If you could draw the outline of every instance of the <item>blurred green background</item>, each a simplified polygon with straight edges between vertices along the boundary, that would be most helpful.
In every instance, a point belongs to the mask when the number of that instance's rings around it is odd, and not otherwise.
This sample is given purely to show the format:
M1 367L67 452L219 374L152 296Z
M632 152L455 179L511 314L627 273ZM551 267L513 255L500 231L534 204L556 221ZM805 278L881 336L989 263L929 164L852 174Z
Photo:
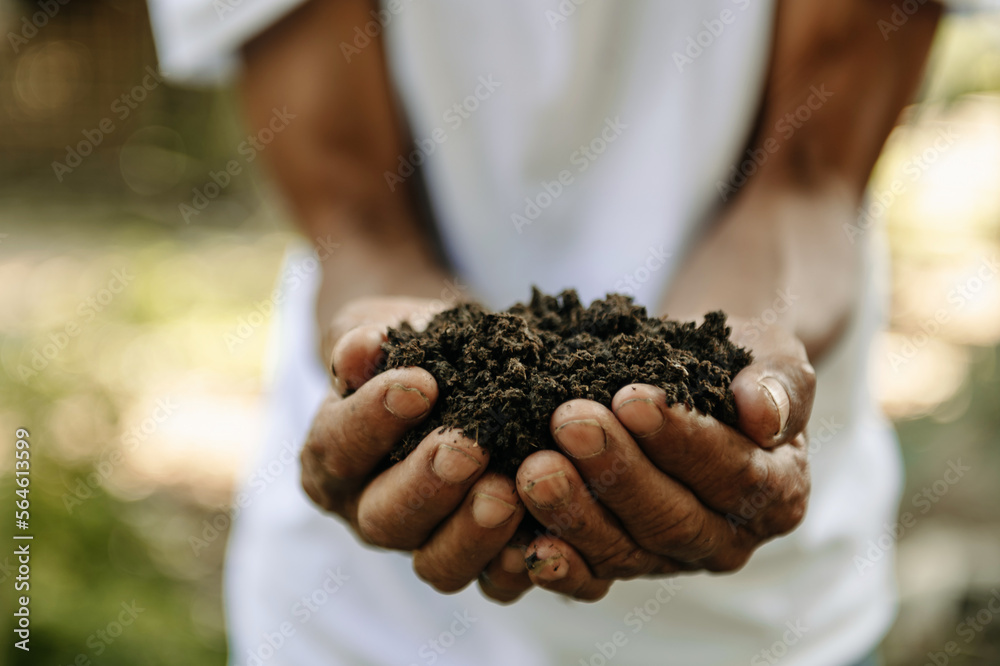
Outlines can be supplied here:
M12 501L14 431L27 427L32 445L33 629L30 661L4 640L0 663L67 664L223 664L225 656L221 576L231 491L257 448L269 317L264 306L284 250L295 238L256 161L228 182L197 216L185 211L230 159L245 136L233 90L187 91L150 79L146 68L157 66L144 2L132 0L72 0L26 41L12 39L36 4L0 0L0 108L0 364L0 497ZM891 666L919 664L954 639L963 650L950 664L1000 665L1000 617L990 618L966 643L962 620L981 611L1000 586L1000 283L994 267L1000 240L1000 18L951 16L942 26L920 101L907 111L877 166L862 221L888 240L894 260L891 328L873 352L871 381L898 428L909 475L902 506L916 517L899 539L900 617L883 648ZM66 148L94 138L103 118L115 125L70 171L52 163L76 164ZM6 610L14 575L9 550L0 554L0 580ZM940 485L945 471L957 460L970 468L955 484ZM120 633L114 625L125 603L141 611ZM11 525L5 520L0 536L8 543Z

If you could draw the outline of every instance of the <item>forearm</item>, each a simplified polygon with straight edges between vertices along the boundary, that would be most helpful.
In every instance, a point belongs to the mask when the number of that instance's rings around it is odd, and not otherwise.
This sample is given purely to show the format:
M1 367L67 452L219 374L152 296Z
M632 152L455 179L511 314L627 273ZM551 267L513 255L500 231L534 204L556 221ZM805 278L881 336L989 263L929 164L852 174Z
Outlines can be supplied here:
M853 222L873 165L898 116L917 88L941 9L932 3L922 6L902 30L887 40L873 26L892 9L889 0L850 0L834 3L817 0L797 0L779 3L772 62L756 135L748 155L766 155L739 193L733 184L725 189L729 203L694 248L672 285L662 308L673 316L701 316L707 309L724 308L729 314L750 320L743 332L753 339L779 326L804 342L811 361L817 362L839 338L850 318L859 289L859 248L843 231L845 223Z
M310 237L316 247L321 260L321 281L316 304L316 313L321 333L336 313L348 302L365 296L409 296L425 298L439 298L448 288L451 275L441 263L429 237L415 220L414 212L405 207L364 212L334 211L318 217L308 213L297 215L302 232Z
M409 140L391 90L384 53L379 38L361 52L346 58L339 45L353 41L355 27L370 22L371 1L308 2L244 47L245 68L242 93L250 127L264 127L277 107L292 119L261 156L289 205L292 218L305 236L316 245L322 260L322 280L316 312L322 332L335 312L351 300L369 295L440 296L447 276L424 226L416 216L411 181L389 187L384 174L395 172L399 155L406 153Z
M722 309L738 321L736 332L745 342L753 342L778 326L802 341L812 363L818 361L836 341L850 319L858 291L860 246L849 241L843 230L844 223L852 221L857 202L849 188L832 184L823 190L748 188L697 244L671 284L660 310L672 317L699 318L708 309Z

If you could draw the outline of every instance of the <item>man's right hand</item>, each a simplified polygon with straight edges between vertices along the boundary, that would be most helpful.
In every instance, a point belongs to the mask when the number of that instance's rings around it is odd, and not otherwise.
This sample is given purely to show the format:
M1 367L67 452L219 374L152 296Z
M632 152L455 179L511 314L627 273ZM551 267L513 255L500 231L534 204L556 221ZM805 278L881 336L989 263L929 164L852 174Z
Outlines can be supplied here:
M363 298L349 303L335 316L324 338L324 357L330 360L335 377L333 390L319 408L301 455L303 489L316 504L342 517L364 543L388 549L412 551L415 573L441 592L456 592L478 577L510 542L525 512L512 479L487 471L488 453L457 430L437 430L426 437L404 460L380 472L382 461L408 430L428 416L439 393L434 377L421 368L399 368L376 374L388 328L404 320L427 320L434 312L434 301L408 298Z

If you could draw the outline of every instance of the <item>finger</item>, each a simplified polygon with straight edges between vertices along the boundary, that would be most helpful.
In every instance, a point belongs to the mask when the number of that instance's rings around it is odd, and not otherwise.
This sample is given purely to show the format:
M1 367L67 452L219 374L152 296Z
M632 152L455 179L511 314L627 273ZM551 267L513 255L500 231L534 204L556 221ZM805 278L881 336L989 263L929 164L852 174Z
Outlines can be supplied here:
M787 532L801 521L809 491L808 461L803 437L788 445L767 451L737 431L708 416L680 405L667 406L664 393L660 388L638 384L626 387L613 396L612 407L619 422L629 430L644 453L658 469L687 486L701 502L733 521L745 524L755 534L763 538Z
M352 300L339 310L337 314L330 320L323 337L324 358L331 359L333 350L341 338L350 331L360 326L372 325L383 326L397 326L402 322L414 317L425 318L426 311L433 306L433 301L410 297L383 297L365 297Z
M546 529L545 535L568 542L586 561L594 575L604 579L629 578L646 574L661 567L663 559L643 549L626 534L617 519L603 506L593 498L573 464L564 456L554 451L546 450L532 454L520 466L517 475L518 490L528 510Z
M420 422L430 411L438 395L437 385L431 374L419 368L402 368L385 372L366 384L356 393L348 398L328 397L318 411L302 452L302 483L307 495L324 508L351 517L354 492L364 484L367 477L407 430Z
M656 554L679 560L683 563L697 561L714 570L728 570L729 566L742 565L754 542L749 532L743 528L731 529L722 516L703 505L690 490L655 467L645 455L615 416L604 406L588 400L572 400L555 409L551 422L553 435L559 445L573 460L574 465L602 504L614 514L638 545Z
M582 601L597 601L607 594L612 581L599 579L594 576L580 555L574 548L564 541L547 536L543 536L536 539L528 548L528 555L526 559L530 580L536 585L550 591Z
M385 356L381 346L387 339L387 326L378 324L366 324L355 328L344 334L334 347L331 356L331 369L334 379L334 387L340 395L345 395L357 389L380 372Z
M797 356L774 355L758 358L735 377L731 386L736 401L739 429L759 445L766 448L772 448L788 442L805 430L811 413L815 394L816 378L814 369L805 359Z
M805 430L812 408L816 383L815 372L809 361L805 347L799 339L781 326L768 327L763 336L755 334L750 338L745 327L736 327L732 336L735 343L752 346L755 359L732 380L731 389L736 400L739 429L763 448L772 448L790 441Z
M488 460L488 453L474 441L463 436L460 431L441 428L428 435L406 458L375 477L362 493L358 505L358 532L370 543L379 547L406 550L413 550L423 545L433 530L460 505L471 485L485 471Z
M766 451L736 430L718 422L713 418L681 405L667 406L663 390L653 386L636 384L624 388L613 397L612 407L619 422L633 434L633 438L653 464L664 473L684 483L705 504L723 514L736 511L746 498L752 498L756 507L762 507L761 497L769 504L777 499L786 484L793 483L801 473L806 460L804 448L784 447Z
M533 587L525 562L526 546L512 543L506 546L498 556L494 558L483 572L479 575L479 586L485 596L501 603L509 603L516 600Z
M524 514L524 507L510 478L488 471L472 487L459 509L442 523L426 544L414 552L413 567L418 576L442 592L449 593L458 591L474 580L503 549L514 535Z

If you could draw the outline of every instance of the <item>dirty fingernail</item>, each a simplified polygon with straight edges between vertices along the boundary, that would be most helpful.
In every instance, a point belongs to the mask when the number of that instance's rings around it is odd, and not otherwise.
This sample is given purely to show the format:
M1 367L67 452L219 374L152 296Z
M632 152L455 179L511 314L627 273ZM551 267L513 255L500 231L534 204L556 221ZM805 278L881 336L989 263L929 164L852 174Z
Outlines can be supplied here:
M508 521L513 515L516 510L516 506L503 500L481 493L475 493L472 505L472 512L475 522L483 528L496 528Z
M771 399L775 406L779 417L779 426L775 436L779 435L784 431L788 418L790 410L790 402L788 394L783 385L775 377L764 377L759 382Z
M649 436L659 431L664 426L664 418L661 411L652 400L645 398L636 398L625 401L619 407L615 414L633 434L639 437Z
M568 573L568 563L559 552L543 559L539 559L536 552L534 561L529 567L532 574L539 579L550 582L559 580L565 577Z
M435 474L447 483L456 484L463 483L470 478L482 467L482 463L469 453L458 448L443 444L438 447L432 462L432 468Z
M401 384L392 384L385 394L384 405L389 412L403 420L411 420L422 416L430 410L430 401L419 389L408 387Z
M603 452L607 443L605 431L595 419L581 419L567 422L555 429L554 437L563 449L571 456L575 458L587 458L595 456Z
M503 570L508 573L520 573L526 571L526 568L523 550L518 548L509 546L502 551L500 563Z
M528 482L524 487L525 492L537 507L543 509L552 509L561 506L569 499L570 491L570 484L563 471L559 471Z

